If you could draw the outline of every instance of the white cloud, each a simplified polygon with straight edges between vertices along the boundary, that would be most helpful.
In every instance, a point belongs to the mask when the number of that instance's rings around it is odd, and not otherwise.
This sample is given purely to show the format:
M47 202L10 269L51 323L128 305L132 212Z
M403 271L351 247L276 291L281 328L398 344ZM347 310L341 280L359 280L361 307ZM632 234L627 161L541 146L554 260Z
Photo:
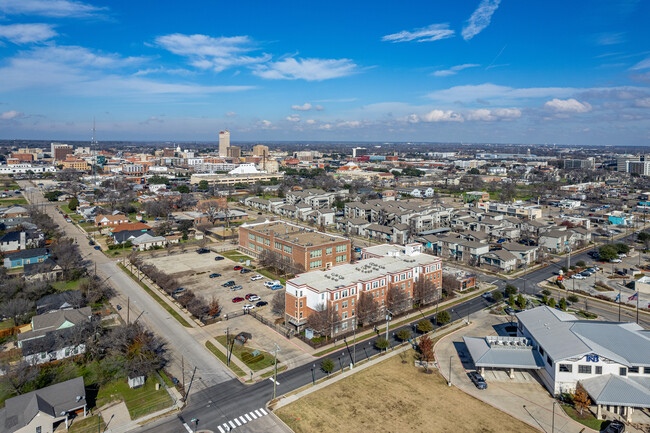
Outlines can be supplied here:
M544 105L545 108L550 109L557 112L566 113L583 113L591 111L592 107L589 103L585 102L580 102L573 98L565 100L555 98L550 101L547 101Z
M500 0L482 0L476 9L465 24L462 30L462 35L465 40L470 40L490 25L492 14L499 8Z
M490 109L477 109L469 112L466 116L467 120L492 121L498 119L492 113Z
M635 65L630 68L630 70L638 70L649 69L650 67L650 58L645 58L647 59L642 60Z
M488 121L505 120L509 120L521 117L521 111L516 108L498 108L496 109L482 109L470 110L465 116L466 120Z
M287 122L288 121L293 122L300 122L301 118L300 119L300 115L296 114L292 114L286 117Z
M24 113L15 110L11 110L6 112L0 113L0 119L5 120L11 120L15 118L22 117Z
M57 35L57 32L53 29L54 25L39 23L33 24L22 24L0 25L0 39L5 39L16 44L22 44L44 42L51 39Z
M312 125L316 123L317 122L313 119L308 119L304 122L307 124L308 124Z
M522 114L520 109L516 108L498 108L493 111L496 116L502 119L509 119L520 118Z
M460 114L450 110L443 110L435 109L421 116L420 119L425 122L463 122L464 120L463 116Z
M273 129L272 122L268 120L261 120L257 122L257 126L261 128L262 129Z
M310 103L305 103L301 105L293 105L290 107L294 110L299 111L309 111L313 109L313 110L320 111L325 110L323 109L325 108L320 105L313 105Z
M458 72L468 68L478 67L481 65L477 64L460 64L462 65L457 65L445 70L441 70L435 71L432 75L439 77L443 77L447 76L456 75Z
M319 81L347 76L356 72L357 65L349 59L326 59L310 58L304 59L286 58L277 62L272 62L265 65L258 65L253 73L260 77L268 79L302 79L308 81Z
M406 30L396 33L383 36L381 40L395 43L402 42L416 41L417 42L426 42L439 40L453 37L455 33L454 30L449 29L449 23L444 23L442 24L432 24L427 27L415 29L412 31L406 31Z
M235 112L233 111L229 111L224 114L228 117L236 117L238 114Z
M486 101L493 99L508 101L529 98L540 98L552 96L567 97L583 89L551 87L541 88L515 88L497 85L490 83L485 84L456 86L446 89L439 90L428 94L427 96L436 101L452 103L457 101L466 102L474 102L478 99Z
M257 57L245 55L256 49L252 40L247 36L221 37L216 38L200 34L188 35L176 33L157 37L155 43L172 53L189 58L191 65L201 69L212 69L217 73L229 68L266 62L272 58L268 53Z
M625 33L623 32L615 33L609 32L607 33L603 33L599 35L596 41L597 45L613 45L620 44L625 42Z
M328 130L332 129L332 125L328 123L327 123L319 126L318 128L322 130Z
M0 0L0 12L8 14L13 14L36 15L52 17L86 17L95 15L102 11L106 11L106 8L101 8L81 2L72 0Z
M355 128L361 126L361 123L358 121L342 121L344 122L339 122L336 127Z
M650 108L650 97L646 97L646 98L637 99L634 103L634 104L636 107L645 108Z

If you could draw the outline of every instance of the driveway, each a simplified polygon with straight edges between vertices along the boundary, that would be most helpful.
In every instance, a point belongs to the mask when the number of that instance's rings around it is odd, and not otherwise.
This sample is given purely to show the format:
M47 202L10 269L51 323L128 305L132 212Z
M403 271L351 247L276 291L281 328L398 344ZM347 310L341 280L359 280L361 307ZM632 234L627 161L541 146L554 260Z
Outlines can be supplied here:
M502 411L507 413L537 428L549 433L551 432L553 421L553 404L554 400L532 372L515 372L515 379L509 379L507 373L500 371L486 371L485 377L489 387L484 390L478 390L468 378L467 371L475 369L463 341L463 336L473 336L482 337L488 335L497 335L498 326L506 322L505 316L490 315L487 311L481 311L473 316L471 326L463 328L439 341L435 347L435 355L441 372L445 378L449 378L450 357L451 359L451 381L454 386ZM568 433L595 432L566 416L560 408L556 406L554 420L555 432Z

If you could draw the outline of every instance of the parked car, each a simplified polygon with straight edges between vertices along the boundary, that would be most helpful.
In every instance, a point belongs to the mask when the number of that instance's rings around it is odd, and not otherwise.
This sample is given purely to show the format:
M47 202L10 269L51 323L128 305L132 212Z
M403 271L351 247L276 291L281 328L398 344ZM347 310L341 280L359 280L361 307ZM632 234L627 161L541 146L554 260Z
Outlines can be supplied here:
M229 281L221 285L224 287L234 286L236 284L233 280Z
M515 314L515 310L509 307L506 307L504 310L505 313L509 315L513 315Z
M280 283L280 281L276 280L274 281L268 281L264 282L264 285L269 288L270 288L275 285L279 285Z
M614 258L616 259L611 259L610 262L613 263L622 263L622 260L619 258Z
M277 290L285 288L280 284L277 284L270 287L271 290Z
M237 270L235 271L243 269L243 267L238 265L237 265L233 267L233 270Z
M240 271L241 275L242 274L253 272L251 270L246 268L242 268Z
M94 249L97 250L101 251L101 247L96 245L95 244Z
M248 301L250 297L257 296L257 295L253 293L248 293L250 294L245 295L245 297Z
M89 244L91 246L95 245L95 243L92 239L91 241L90 239Z
M626 431L624 423L618 420L612 420L604 431L604 433L623 433Z
M262 299L259 296L255 295L248 297L248 300L252 302L259 301Z
M235 291L240 290L243 288L241 285L235 285L230 288L231 291Z
M182 287L180 287L176 289L172 292L172 295L174 295L182 292L186 290L186 288Z
M259 275L255 275L250 278L251 281L256 281L264 278L263 276Z
M221 274L219 273L213 273L209 275L209 278L216 278L221 276Z
M585 277L588 277L592 275L593 273L593 272L586 270L582 272L579 274Z
M622 259L622 258L626 258L628 256L624 253L620 253L619 252L618 257Z
M122 308L121 305L117 304L119 305L116 305L116 308L119 312Z
M485 389L487 388L487 384L482 376L477 372L469 372L468 375L470 379L478 389Z
M217 256L213 259L216 261L224 260L224 257L220 256Z
M268 302L264 301L260 301L255 304L258 308L268 305Z
M199 254L205 254L210 252L210 250L206 248L200 248L195 251Z
M583 280L587 278L584 275L580 274L575 274L570 277L573 279Z
M244 301L244 298L240 297L236 297L231 300L233 301L231 302L236 303Z
M249 311L254 309L255 307L255 306L251 304L247 304L242 307L242 309L245 311Z

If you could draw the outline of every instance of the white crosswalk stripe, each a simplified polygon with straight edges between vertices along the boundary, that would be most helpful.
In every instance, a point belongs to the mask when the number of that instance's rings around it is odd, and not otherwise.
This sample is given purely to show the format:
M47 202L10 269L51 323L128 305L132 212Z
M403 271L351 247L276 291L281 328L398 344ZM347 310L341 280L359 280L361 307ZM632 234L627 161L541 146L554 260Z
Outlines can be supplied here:
M247 423L247 420L242 416L239 417L239 418L242 423L245 424Z
M246 417L248 421L252 421L253 418L248 414L243 415Z
M234 422L238 425L236 426L240 426L243 424L236 418L235 417Z
M225 433L225 430L220 426L218 426L218 429L220 433Z
M184 423L183 425L189 433L192 433L192 429L186 424L188 423Z
M219 425L218 428L220 433L224 433L228 432L249 422L262 417L269 414L264 408L260 408L243 415L235 418L223 424L223 428ZM190 426L186 426L190 432L189 427Z
M265 415L269 414L264 410L266 409L260 408L259 410Z
M262 414L257 410L253 411L260 417L264 416L262 415L264 414Z
M233 427L231 428L236 428L236 425L232 422L234 421L229 421L228 423Z
M231 430L227 423L225 423L223 424L223 428L225 431L229 431Z
M258 417L255 413L251 411L250 414L250 415L253 419L257 419Z

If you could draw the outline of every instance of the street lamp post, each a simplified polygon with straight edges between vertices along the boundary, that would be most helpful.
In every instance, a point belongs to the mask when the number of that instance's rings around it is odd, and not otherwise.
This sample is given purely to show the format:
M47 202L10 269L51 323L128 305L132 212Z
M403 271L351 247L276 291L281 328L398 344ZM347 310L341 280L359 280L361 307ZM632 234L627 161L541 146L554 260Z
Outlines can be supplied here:
M452 383L451 378L452 380L452 363L453 355L451 355L449 361L449 371L448 386L451 387Z
M315 367L316 367L314 363L313 366L311 370L312 372L312 384L315 385Z
M390 310L386 309L386 323L387 321L386 328L386 335L385 337L388 342L389 323L391 319L392 315L392 311L391 313Z
M555 417L555 407L557 403L556 401L553 401L552 419L552 429L551 433L554 433Z

